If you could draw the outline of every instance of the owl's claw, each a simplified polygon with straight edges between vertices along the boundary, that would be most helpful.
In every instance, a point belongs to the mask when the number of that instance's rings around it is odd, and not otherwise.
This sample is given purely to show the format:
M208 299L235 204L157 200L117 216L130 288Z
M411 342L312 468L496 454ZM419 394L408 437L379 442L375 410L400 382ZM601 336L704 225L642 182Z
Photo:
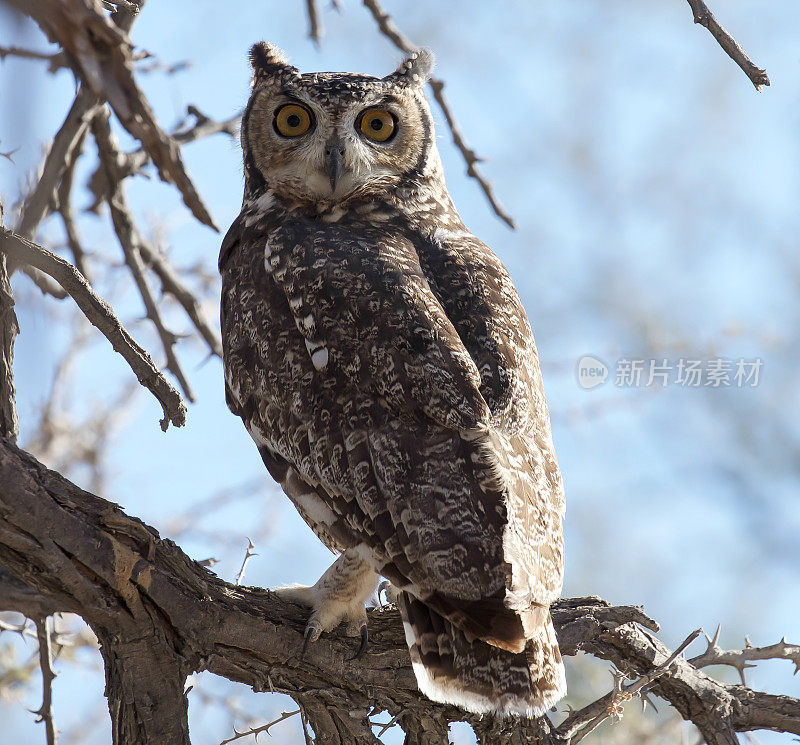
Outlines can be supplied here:
M368 645L369 636L367 623L360 627L360 641L358 649L354 656L350 658L350 661L360 659L364 654Z
M377 598L380 605L380 609L383 610L389 607L396 606L398 592L388 580L383 580L378 584L377 594ZM381 593L383 593L385 600L385 604L381 599Z
M309 622L304 633L304 640L300 658L304 659L310 643L317 641L321 634L321 629L316 625Z
M372 569L352 549L344 552L314 586L290 586L276 589L275 593L285 600L302 605L312 610L305 629L301 657L305 656L311 643L316 642L323 633L331 631L344 621L347 635L361 638L355 659L362 656L368 643L367 619L364 603L374 590L377 577Z

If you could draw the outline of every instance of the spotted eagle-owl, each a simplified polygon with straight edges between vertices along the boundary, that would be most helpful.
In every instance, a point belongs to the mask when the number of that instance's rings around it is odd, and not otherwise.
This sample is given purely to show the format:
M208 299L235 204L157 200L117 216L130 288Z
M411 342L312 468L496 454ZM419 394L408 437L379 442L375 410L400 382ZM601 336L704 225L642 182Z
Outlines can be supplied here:
M562 585L564 500L531 327L509 275L494 253L466 229L449 196L435 142L433 119L423 91L433 61L429 52L414 52L388 77L333 73L300 74L277 47L261 42L250 50L254 84L241 124L245 177L244 206L223 241L219 264L222 277L222 326L227 402L243 420L268 469L316 535L340 557L313 587L284 587L283 596L311 607L306 643L343 622L366 645L365 603L382 574L395 589L418 686L429 698L479 712L538 716L566 694L564 670L549 610Z

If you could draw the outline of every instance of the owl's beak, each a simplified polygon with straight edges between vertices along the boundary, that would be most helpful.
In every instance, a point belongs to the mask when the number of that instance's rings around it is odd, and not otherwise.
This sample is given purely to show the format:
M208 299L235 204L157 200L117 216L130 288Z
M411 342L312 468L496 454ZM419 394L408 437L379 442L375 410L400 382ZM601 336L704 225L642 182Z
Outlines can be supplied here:
M333 139L328 142L325 149L326 163L326 170L331 186L332 191L336 191L336 186L341 176L343 169L343 160L345 148L343 142L338 139Z

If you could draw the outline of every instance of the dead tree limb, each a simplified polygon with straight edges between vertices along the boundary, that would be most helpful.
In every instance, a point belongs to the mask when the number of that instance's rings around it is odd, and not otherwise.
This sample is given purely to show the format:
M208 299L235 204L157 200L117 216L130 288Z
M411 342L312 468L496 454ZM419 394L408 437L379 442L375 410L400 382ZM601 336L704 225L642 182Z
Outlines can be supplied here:
M418 692L396 610L371 611L372 645L362 660L351 660L350 639L338 633L324 636L304 659L301 655L306 614L269 591L228 584L189 558L176 545L114 505L75 486L5 440L0 443L0 563L14 577L7 592L8 576L0 572L0 610L40 612L42 605L80 614L97 633L106 665L107 687L115 733L126 743L187 742L184 679L193 671L208 670L261 691L283 692L296 699L315 732L328 732L330 743L374 743L367 721L370 710L387 710L407 732L410 742L445 742L427 733L445 732L447 723L464 720L474 726L482 744L536 743L559 745L572 741L575 719L556 726L546 717L531 723L472 716L452 707L432 703ZM648 690L667 701L697 726L708 745L733 745L736 732L764 728L800 735L800 700L720 683L665 647L654 635L657 625L634 606L613 607L599 598L576 598L556 602L551 609L563 653L572 656L580 650L610 661L627 675L648 676ZM29 594L19 592L20 581L32 588Z
M16 407L13 373L14 346L16 337L19 332L19 327L14 309L14 298L10 281L10 274L7 269L7 257L0 253L0 436L15 441L18 433L18 419ZM0 229L2 226L2 207L0 203Z
M4 228L0 228L0 251L19 264L29 264L55 280L73 299L90 322L101 331L118 353L122 355L142 385L152 392L162 406L164 417L161 421L161 428L166 431L169 423L182 427L186 419L186 407L180 396L154 364L148 354L130 335L105 301L97 295L86 280L71 263L44 248Z
M167 328L147 278L142 253L145 242L140 233L128 203L123 183L118 177L116 166L120 154L116 141L111 132L108 112L102 112L91 124L105 176L105 180L109 187L107 198L115 233L123 251L125 261L130 271L144 304L146 316L153 324L160 338L166 359L166 369L172 373L179 383L184 394L190 402L194 402L194 395L175 352L175 347L179 337Z
M742 48L736 41L721 25L703 0L687 0L692 10L694 22L703 26L709 31L729 57L741 68L754 85L757 91L761 91L763 86L770 86L770 81L765 69L760 68L752 62Z
M36 21L53 41L57 41L69 54L72 66L88 90L111 106L120 122L130 134L141 142L158 170L161 179L176 186L182 195L184 202L198 220L216 230L213 219L188 175L180 155L180 148L160 127L147 99L135 81L133 66L132 44L127 35L128 29L113 22L102 10L102 6L95 0L11 0L13 4ZM119 11L131 18L129 9Z

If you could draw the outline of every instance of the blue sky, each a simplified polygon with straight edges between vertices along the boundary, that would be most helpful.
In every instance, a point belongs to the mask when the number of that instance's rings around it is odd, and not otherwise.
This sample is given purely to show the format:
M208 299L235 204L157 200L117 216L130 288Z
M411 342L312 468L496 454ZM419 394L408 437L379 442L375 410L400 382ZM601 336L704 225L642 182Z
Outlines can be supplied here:
M425 4L404 1L385 3L409 38L434 49L449 99L470 145L488 161L482 167L520 228L512 233L489 210L442 126L438 133L450 189L466 223L502 256L520 290L536 334L568 501L566 595L599 594L614 602L640 604L662 624L664 642L676 644L698 625L710 630L723 622L722 643L739 647L746 632L756 644L799 638L800 512L796 509L800 458L797 374L800 202L798 5L790 3L717 2L713 10L755 60L769 71L773 86L759 94L702 27L694 26L688 4L620 0L491 4L449 1ZM259 535L259 556L249 564L247 582L264 586L316 579L332 558L271 485L243 428L224 407L221 365L189 340L179 350L198 396L185 429L160 433L158 405L144 393L110 446L111 477L104 495L168 534L171 514L187 511L221 489L251 483L254 494L210 515L196 514L199 529L179 541L194 558L217 555L220 576L234 577L249 534ZM202 1L190 5L149 3L134 30L133 41L167 63L192 60L186 72L139 76L162 124L169 129L192 103L213 117L228 117L244 105L248 91L247 47L261 37L283 46L301 70L336 69L385 74L400 60L359 3L345 2L343 12L323 11L327 34L319 50L308 41L302 3L220 3ZM8 59L0 67L0 150L18 148L14 165L0 160L0 194L13 201L69 107L75 87L66 71L50 77L39 64ZM589 353L613 368L620 358L763 358L758 388L619 388L611 381L591 391L577 385L575 363ZM54 363L68 338L64 308L31 294L24 278L17 278L21 325L16 368L23 433L48 389ZM170 186L138 178L127 190L141 221L165 228L171 257L179 267L201 260L213 271L221 237L193 221ZM240 208L242 183L239 147L220 135L184 148L184 161L223 232ZM108 399L131 375L100 339L81 360L73 407L81 411ZM79 717L102 692L101 675L65 667L54 694L60 723ZM158 359L158 348L136 296L100 275L99 291L114 298L119 315ZM750 672L754 686L800 696L789 662L773 662ZM192 703L195 743L216 743L229 731L224 719ZM0 43L46 49L44 38L30 23L19 28L0 10ZM105 217L89 218L81 226L88 244L103 256L120 259ZM0 704L20 743L44 737L23 707ZM268 713L282 705L235 689L252 711ZM63 240L57 225L45 224L39 240L55 247ZM209 535L223 526L229 542ZM790 739L758 735L765 744ZM80 173L91 173L91 154Z

